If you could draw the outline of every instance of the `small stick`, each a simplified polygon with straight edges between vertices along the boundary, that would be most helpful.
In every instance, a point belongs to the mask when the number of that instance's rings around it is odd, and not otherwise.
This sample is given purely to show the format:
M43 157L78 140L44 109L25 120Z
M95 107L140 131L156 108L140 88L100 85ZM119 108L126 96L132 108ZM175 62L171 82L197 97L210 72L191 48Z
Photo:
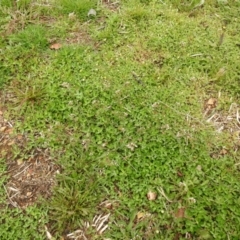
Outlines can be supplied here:
M206 122L210 122L216 115L216 113L214 113L211 117L206 120Z
M236 119L239 124L240 124L239 112L237 108Z
M13 176L13 178L14 178L22 173L29 168L32 164L31 164L26 167L20 172Z
M10 202L14 207L18 207L18 204L12 201L5 186L4 184L3 186L6 192L8 198Z

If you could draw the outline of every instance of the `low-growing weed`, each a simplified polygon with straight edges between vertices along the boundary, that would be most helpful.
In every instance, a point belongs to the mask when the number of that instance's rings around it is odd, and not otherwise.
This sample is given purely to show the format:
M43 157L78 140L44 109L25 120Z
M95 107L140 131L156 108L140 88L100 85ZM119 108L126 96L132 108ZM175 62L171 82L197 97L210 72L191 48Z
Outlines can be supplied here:
M16 216L17 224L23 218L29 230L36 229L35 223L29 227L29 220L35 213L45 223L49 218L48 229L55 237L79 235L95 239L107 238L116 239L219 239L238 238L239 228L239 139L238 133L239 79L238 13L236 1L225 4L213 1L199 5L199 1L123 1L116 6L113 1L62 1L50 3L50 8L56 5L54 12L46 11L42 15L55 18L51 23L44 21L28 23L22 28L7 34L1 39L0 72L6 75L2 81L10 84L5 87L9 111L15 119L22 119L17 122L15 131L26 134L28 139L26 149L38 148L51 150L51 154L61 167L61 172L57 177L58 182L50 201L45 201L42 212L37 207L30 208L31 215L21 212ZM17 211L8 209L2 213L7 218L11 219ZM87 17L90 9L96 9L96 18ZM68 33L73 37L84 38L84 41L69 40ZM41 226L35 238L41 239ZM52 41L57 43L58 48L51 48ZM5 222L3 226L5 232L9 231ZM5 0L5 8L12 9ZM30 236L26 229L26 239Z
M43 49L47 47L48 42L46 38L46 30L43 26L39 25L30 25L26 27L26 28L19 32L13 35L9 38L9 44L12 45L19 45L27 49Z
M0 228L1 232L1 239L6 240L10 238L14 239L38 239L40 240L45 239L46 234L44 226L47 222L47 214L46 210L41 207L37 206L33 206L26 209L27 210L13 209L1 209L1 215L0 220L1 224Z
M84 20L86 20L88 16L88 13L90 9L95 9L97 5L97 1L95 0L77 0L69 2L70 1L64 0L59 0L61 1L56 1L56 3L55 3L61 12L66 14L75 13L79 19Z

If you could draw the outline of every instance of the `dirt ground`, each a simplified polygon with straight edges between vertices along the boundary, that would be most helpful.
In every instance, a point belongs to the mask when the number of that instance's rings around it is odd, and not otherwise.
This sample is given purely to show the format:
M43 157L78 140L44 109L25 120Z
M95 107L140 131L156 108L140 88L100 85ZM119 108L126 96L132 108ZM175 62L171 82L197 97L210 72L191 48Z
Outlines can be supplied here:
M56 180L55 176L60 172L60 168L51 157L49 149L32 149L26 153L24 159L18 157L15 151L27 151L23 148L27 145L27 136L14 132L14 121L9 120L7 117L7 109L0 105L0 159L4 160L6 164L6 171L0 175L7 175L7 181L4 186L7 198L6 201L7 206L25 208L42 198L48 199L51 195L53 186L56 184Z

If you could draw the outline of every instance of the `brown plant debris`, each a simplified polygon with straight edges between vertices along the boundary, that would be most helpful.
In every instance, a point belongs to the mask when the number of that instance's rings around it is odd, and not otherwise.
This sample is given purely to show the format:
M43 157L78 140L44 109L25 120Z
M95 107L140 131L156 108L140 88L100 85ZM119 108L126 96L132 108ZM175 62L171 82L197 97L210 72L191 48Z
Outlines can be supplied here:
M51 44L50 47L51 50L57 50L61 48L62 48L62 44L58 43L53 43L55 44Z
M120 1L106 0L101 0L101 4L106 7L110 10L113 11L117 11L119 7L120 3Z
M240 122L239 111L239 107L237 103L232 103L229 108L228 112L220 111L216 111L209 116L208 115L207 122L208 122L213 124L216 128L219 133L223 131L227 131L233 135L239 132L240 128ZM238 139L239 141L239 136Z
M51 196L52 188L56 183L55 179L55 175L59 172L59 168L56 164L51 161L48 150L36 149L33 154L28 160L23 162L13 161L8 163L8 167L9 179L6 185L5 189L7 193L8 197L8 204L12 205L15 207L26 207L35 203L38 199L40 197L47 199Z
M8 121L4 116L4 112L3 107L0 107L0 159L4 159L7 167L6 172L0 174L1 176L6 175L8 176L6 184L4 186L7 198L6 203L8 206L24 208L36 202L40 197L46 199L51 196L52 188L56 183L55 176L60 170L60 168L51 158L49 149L41 149L37 148L32 150L24 155L24 159L13 156L13 148L15 147L25 152L25 148L27 141L27 137L23 135L14 133L14 124L12 121Z

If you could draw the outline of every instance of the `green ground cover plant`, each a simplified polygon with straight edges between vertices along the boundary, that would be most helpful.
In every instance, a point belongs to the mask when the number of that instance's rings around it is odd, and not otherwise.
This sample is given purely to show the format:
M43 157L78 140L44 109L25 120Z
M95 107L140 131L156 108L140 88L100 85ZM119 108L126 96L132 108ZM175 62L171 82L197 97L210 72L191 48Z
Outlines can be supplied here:
M240 53L239 15L240 1L209 1L199 5L198 1L170 1L140 0L116 1L11 1L5 0L0 2L0 86L2 103L14 121L14 131L28 136L24 148L14 147L12 161L22 158L27 161L27 154L34 149L49 149L52 160L62 167L50 200L41 199L27 209L11 208L5 204L8 198L5 188L0 190L1 208L0 228L1 239L10 239L11 235L18 239L72 239L124 239L238 239L240 232L239 136L239 111L240 75L239 63ZM5 158L0 155L1 182L4 187L9 180ZM94 9L96 14L88 15L90 9Z

